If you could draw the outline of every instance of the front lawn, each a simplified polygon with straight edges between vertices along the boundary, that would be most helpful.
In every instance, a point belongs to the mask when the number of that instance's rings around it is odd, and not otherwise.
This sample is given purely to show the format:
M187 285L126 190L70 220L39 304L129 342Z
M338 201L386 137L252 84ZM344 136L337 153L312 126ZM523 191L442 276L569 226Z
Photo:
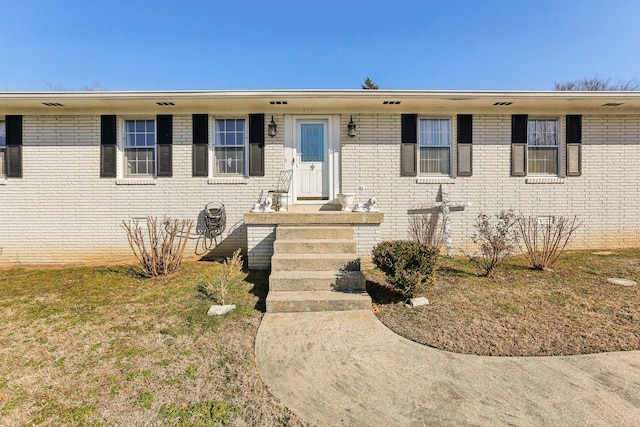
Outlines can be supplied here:
M435 285L417 294L430 299L430 305L410 309L399 303L401 298L385 288L384 275L376 271L367 272L368 288L380 310L378 318L393 331L409 339L433 347L454 352L483 355L514 356L568 355L627 350L640 350L640 285L625 287L608 283L607 278L624 278L640 281L640 250L620 250L611 255L600 255L589 252L568 252L559 259L552 272L531 270L522 257L511 258L495 274L495 278L478 277L475 270L467 260L439 258Z
M55 268L0 268L0 421L4 425L307 425L280 404L269 392L259 377L254 358L254 340L262 315L267 287L267 273L251 273L241 284L230 289L226 301L239 305L237 310L221 318L208 317L205 312L211 303L198 292L198 285L217 280L220 264L209 262L186 262L181 271L171 277L150 279L139 276L133 266L114 266Z

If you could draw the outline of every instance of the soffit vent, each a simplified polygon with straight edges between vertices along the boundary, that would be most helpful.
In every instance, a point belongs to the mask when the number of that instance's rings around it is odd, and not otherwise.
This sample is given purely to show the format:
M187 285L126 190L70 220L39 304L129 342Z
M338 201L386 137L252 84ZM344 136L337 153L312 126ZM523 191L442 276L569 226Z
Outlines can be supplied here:
M44 102L43 105L50 107L62 107L63 105L63 104L55 102Z
M172 102L157 102L156 104L160 106L173 106L176 104Z
M269 104L274 105L287 105L288 103L288 101L276 101L274 100L269 102L271 103Z
M402 102L400 101L383 101L383 105L398 105Z
M513 102L496 102L492 105L497 106L508 106L513 104Z
M601 106L605 107L617 107L623 105L623 103L606 103Z

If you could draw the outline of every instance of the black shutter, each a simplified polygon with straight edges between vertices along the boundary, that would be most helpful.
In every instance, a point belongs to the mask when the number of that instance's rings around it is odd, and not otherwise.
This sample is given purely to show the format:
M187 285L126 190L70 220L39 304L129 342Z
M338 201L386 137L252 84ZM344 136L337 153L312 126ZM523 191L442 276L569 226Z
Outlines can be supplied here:
M566 143L582 143L582 115L566 115Z
M22 178L22 144L23 140L22 129L22 115L8 115L5 117L6 135L6 177L11 178Z
M582 158L581 154L582 148L582 115L566 115L566 176L581 176L581 166Z
M417 176L417 115L413 114L401 114L401 170L400 172L401 176Z
M116 159L117 145L116 122L116 115L101 115L101 140L100 177L109 178L116 177Z
M526 176L527 154L527 139L528 115L512 115L511 150L511 176Z
M464 114L459 114L457 118L457 176L472 176L472 145L473 137L472 124L473 122L472 115Z
M512 115L512 134L511 143L527 143L527 135L528 115Z
M172 177L172 142L173 138L172 123L172 115L158 115L156 119L157 141L157 157L158 161L157 174L158 177Z
M264 114L249 114L249 176L265 176L264 163Z
M472 129L472 115L466 114L461 114L457 116L457 127L458 125L457 142L460 143L472 143L473 136Z
M192 134L193 138L192 151L192 175L195 177L208 176L208 164L209 142L209 122L207 114L192 114Z

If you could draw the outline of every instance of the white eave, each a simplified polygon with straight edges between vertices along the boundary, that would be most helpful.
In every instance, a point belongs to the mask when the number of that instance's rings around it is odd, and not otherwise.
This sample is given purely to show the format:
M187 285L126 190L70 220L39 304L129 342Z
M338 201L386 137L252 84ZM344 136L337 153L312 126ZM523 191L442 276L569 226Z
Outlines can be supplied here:
M640 114L640 92L489 91L425 91L383 90L238 90L234 91L188 91L92 92L0 92L0 114L129 114L144 113L165 114L209 113L213 114L246 113L294 113L298 114L359 113L381 113L454 114L461 113L504 114L531 113L582 114L592 113L615 114Z

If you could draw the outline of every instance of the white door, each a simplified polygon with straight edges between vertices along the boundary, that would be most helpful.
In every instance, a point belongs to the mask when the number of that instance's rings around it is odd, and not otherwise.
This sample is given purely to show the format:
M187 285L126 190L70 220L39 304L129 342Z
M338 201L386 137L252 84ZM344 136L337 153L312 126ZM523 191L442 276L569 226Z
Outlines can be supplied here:
M329 200L329 171L328 162L329 158L328 147L328 121L324 120L297 120L297 138L296 180L295 178L297 199L302 201L307 200Z

